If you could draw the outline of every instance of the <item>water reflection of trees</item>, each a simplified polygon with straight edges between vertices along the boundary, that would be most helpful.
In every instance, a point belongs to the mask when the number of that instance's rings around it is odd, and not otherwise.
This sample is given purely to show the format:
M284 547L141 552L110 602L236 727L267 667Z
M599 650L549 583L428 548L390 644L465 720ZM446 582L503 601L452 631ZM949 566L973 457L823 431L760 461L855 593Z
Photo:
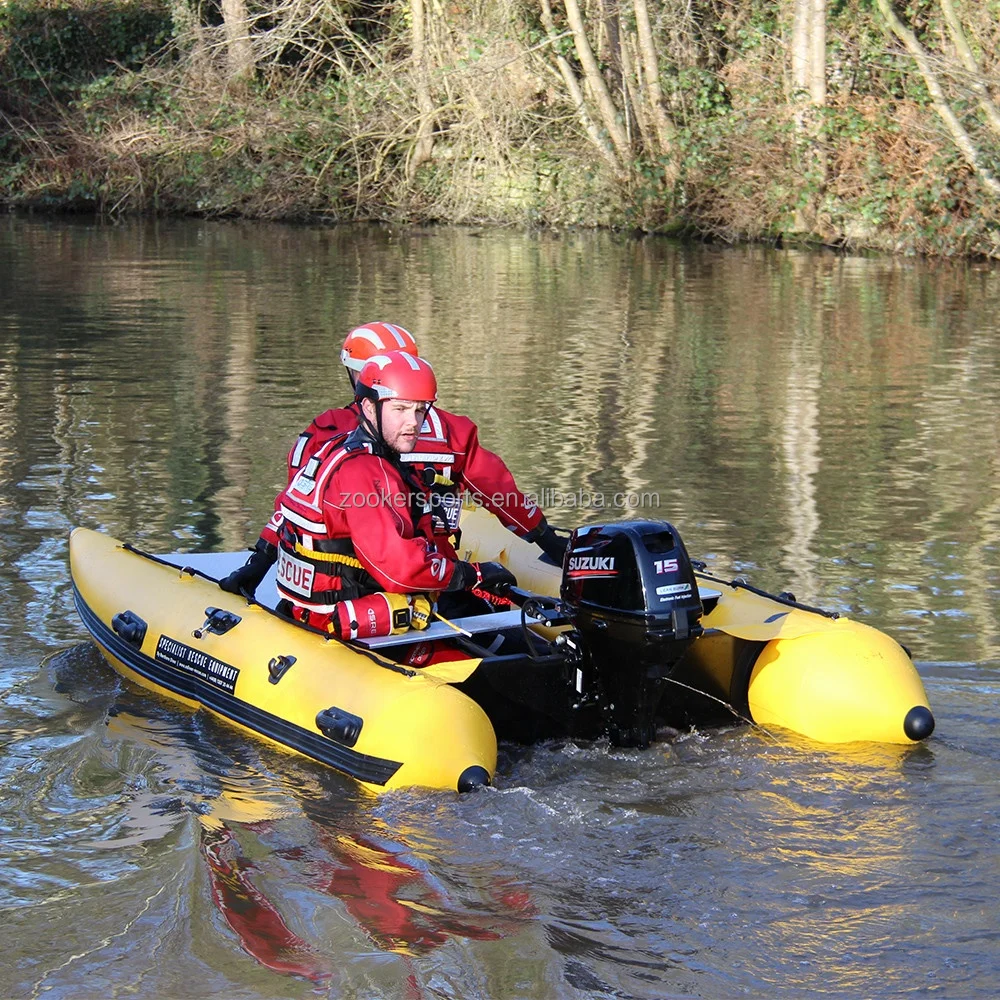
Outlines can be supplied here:
M191 545L243 545L266 515L281 477L282 454L306 419L347 395L337 347L348 327L377 316L411 327L440 375L442 405L477 418L483 442L503 454L526 490L658 493L660 508L641 512L678 522L694 552L712 555L719 569L748 568L763 584L803 589L802 597L864 608L965 643L977 631L976 656L997 655L984 627L996 588L999 474L995 451L999 405L996 293L988 269L741 248L688 247L609 234L283 227L170 223L101 228L11 222L0 235L11 264L5 273L6 367L19 372L4 398L3 447L72 466L75 476L63 484L73 515L127 535ZM565 524L619 515L618 511L549 509L551 520ZM962 608L978 626L953 615L927 623L921 617ZM36 440L56 412L55 441ZM961 579L964 597L947 592L952 575ZM887 582L913 588L886 593Z

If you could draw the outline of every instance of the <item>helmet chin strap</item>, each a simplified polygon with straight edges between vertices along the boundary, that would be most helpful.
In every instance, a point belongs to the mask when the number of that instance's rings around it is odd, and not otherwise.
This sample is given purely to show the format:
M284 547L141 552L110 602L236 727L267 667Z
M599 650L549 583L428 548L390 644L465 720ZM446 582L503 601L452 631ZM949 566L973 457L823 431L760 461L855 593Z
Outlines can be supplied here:
M371 400L375 408L376 414L376 420L374 426L366 414L363 405L361 408L361 422L366 430L375 438L376 443L382 446L393 455L399 454L388 444L383 435L382 416L382 409L384 400Z

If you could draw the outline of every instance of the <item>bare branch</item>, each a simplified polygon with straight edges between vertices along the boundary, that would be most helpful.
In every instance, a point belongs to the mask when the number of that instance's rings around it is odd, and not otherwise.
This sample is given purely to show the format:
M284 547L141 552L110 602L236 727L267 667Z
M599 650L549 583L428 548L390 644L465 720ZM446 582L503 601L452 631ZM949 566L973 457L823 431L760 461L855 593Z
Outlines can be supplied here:
M970 76L970 85L992 130L1000 137L1000 113L992 99L984 82L982 72L972 51L954 7L952 0L940 0L940 5L959 55Z
M968 133L947 101L927 53L914 34L897 16L889 0L876 0L879 8L894 34L899 38L915 61L928 89L934 107L944 123L957 147L972 170L995 196L1000 196L1000 182L985 165L976 147Z

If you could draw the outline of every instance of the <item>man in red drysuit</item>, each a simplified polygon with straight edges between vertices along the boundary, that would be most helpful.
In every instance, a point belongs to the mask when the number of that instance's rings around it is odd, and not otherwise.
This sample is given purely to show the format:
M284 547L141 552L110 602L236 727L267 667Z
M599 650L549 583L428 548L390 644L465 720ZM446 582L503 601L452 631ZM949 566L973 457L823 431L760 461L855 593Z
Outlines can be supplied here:
M391 451L410 491L424 498L426 510L419 513L418 518L430 513L430 537L444 542L457 531L462 489L468 489L476 500L492 512L507 527L528 540L536 543L551 560L561 565L567 542L546 523L541 511L521 492L501 458L479 445L477 426L467 418L434 408L427 412L413 448L405 452ZM300 435L288 455L289 485L300 471L316 471L319 454L332 442L342 442L359 424L361 401L357 398L350 406L324 411ZM416 358L418 349L413 337L403 328L388 323L373 323L350 331L340 355L355 388L359 371L373 355L395 349ZM252 595L277 556L277 547L283 519L280 494L273 515L246 564L219 583L224 590Z
M270 526L277 525L278 559L277 583L280 596L292 606L294 618L317 628L347 635L347 622L354 621L350 634L355 635L363 613L370 613L374 628L377 609L386 610L377 596L466 591L479 587L491 591L516 583L514 576L499 563L470 563L459 560L446 535L436 531L434 511L422 491L415 491L401 459L414 453L437 393L436 379L429 362L402 351L373 356L365 365L356 382L361 422L344 440L330 439L300 470L279 499L279 511ZM391 608L406 610L397 601Z

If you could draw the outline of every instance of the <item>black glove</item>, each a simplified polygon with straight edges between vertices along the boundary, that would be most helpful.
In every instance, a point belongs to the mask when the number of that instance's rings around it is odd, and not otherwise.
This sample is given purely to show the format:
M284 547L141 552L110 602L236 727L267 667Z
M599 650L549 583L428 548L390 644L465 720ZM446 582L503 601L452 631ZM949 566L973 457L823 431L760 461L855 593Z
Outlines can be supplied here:
M252 553L245 564L218 582L222 590L235 594L243 594L251 599L270 567L277 561L277 547L260 539Z
M471 563L458 561L447 591L469 590L481 588L491 593L497 594L516 584L516 576L498 562Z
M538 545L542 550L554 563L561 566L569 541L568 537L557 535L554 529L543 519L539 526L526 536L526 540Z
M513 573L501 564L497 562L485 562L473 564L477 572L476 586L494 595L504 595L511 586L516 586L517 580Z

